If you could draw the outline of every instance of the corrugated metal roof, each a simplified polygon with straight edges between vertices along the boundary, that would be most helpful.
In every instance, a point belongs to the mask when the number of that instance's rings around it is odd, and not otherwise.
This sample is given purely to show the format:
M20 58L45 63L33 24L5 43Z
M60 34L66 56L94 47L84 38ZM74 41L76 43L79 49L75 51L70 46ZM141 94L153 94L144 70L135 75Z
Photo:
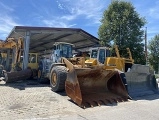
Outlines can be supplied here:
M63 28L45 27L38 27L20 26L15 26L11 32L8 36L7 38L13 38L17 39L20 37L25 37L26 32L29 31L30 33L30 44L29 49L30 47L30 52L41 52L47 50L52 49L54 43L57 42L66 42L71 43L75 45L75 50L77 50L84 51L89 49L89 48L99 44L99 39L90 34L83 30L79 28Z

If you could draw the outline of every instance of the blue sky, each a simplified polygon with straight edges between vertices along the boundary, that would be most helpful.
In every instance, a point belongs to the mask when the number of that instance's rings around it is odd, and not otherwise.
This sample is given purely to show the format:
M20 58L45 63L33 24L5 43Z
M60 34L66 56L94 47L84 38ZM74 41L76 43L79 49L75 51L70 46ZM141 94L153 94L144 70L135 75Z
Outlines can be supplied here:
M31 26L52 27L57 27L64 28L68 27L75 28L80 28L95 36L96 37L98 37L97 33L100 25L100 20L102 16L104 10L108 7L111 2L111 0L1 0L0 3L0 39L5 40L5 39L13 28L15 26ZM147 22L146 26L144 27L147 27L148 36L148 40L149 40L157 34L159 34L159 0L126 0L124 1L129 1L134 5L135 9L140 15L141 16L146 18Z

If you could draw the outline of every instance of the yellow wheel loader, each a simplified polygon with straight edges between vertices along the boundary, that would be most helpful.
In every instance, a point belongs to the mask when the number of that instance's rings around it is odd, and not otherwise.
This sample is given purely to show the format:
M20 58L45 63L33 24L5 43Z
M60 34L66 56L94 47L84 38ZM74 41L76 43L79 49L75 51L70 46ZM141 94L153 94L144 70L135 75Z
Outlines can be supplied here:
M65 90L67 95L77 104L81 107L83 108L96 106L104 104L116 102L127 101L129 97L118 71L116 70L105 70L103 65L101 66L96 66L90 67L85 64L85 60L84 57L73 57L72 51L73 49L73 44L62 42L58 42L53 45L53 50L51 54L47 54L40 60L38 72L38 78L40 82L44 81L48 79L50 80L50 85L53 91L56 92L63 91Z
M101 66L96 66L90 67L85 64L85 60L84 57L73 57L73 44L62 42L57 42L53 45L53 49L50 53L41 55L41 58L37 69L38 73L37 77L39 82L44 82L48 80L50 81L50 85L53 91L57 92L65 90L67 95L77 104L82 108L89 107L116 102L127 101L129 97L121 78L119 73L118 70L106 70L103 65ZM16 68L17 71L10 72L6 72L5 76L6 82L11 82L22 79L26 79L30 77L32 74L32 70L30 69L22 70L18 71ZM16 47L16 51L18 51L16 55L16 60L18 60L14 63L19 63L18 66L20 66L21 50L20 52L17 45Z
M132 56L129 48L127 48L127 53L129 54L129 58L124 58L120 57L120 56L117 45L116 47L115 45L116 56L117 55L116 57L110 57L110 49L106 47L98 47L90 49L90 57L91 59L85 61L86 64L90 66L92 66L100 64L104 64L104 68L107 69L117 69L123 72L122 74L121 72L121 77L130 96L133 97L141 96L145 95L152 94L156 93L158 89L158 85L154 75L150 70L149 66L144 65L134 64L134 59L133 61Z

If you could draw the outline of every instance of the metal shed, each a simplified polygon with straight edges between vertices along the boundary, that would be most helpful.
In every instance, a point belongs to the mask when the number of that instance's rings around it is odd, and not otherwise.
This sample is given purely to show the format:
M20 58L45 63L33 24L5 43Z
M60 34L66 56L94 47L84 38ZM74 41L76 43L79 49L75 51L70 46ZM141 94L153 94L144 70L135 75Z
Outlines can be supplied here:
M10 33L7 38L13 38L18 39L19 37L23 37L24 41L24 54L23 69L27 68L28 61L27 60L29 51L30 52L43 52L47 50L51 50L55 42L66 42L71 43L75 45L75 50L80 51L84 51L89 49L89 47L93 47L94 46L99 45L99 39L95 37L83 30L79 28L63 28L45 27L39 27L21 26L15 26Z
M78 28L62 28L44 27L37 27L19 26L15 26L11 32L8 36L8 38L14 38L25 37L23 38L29 37L30 39L29 50L32 52L40 52L46 50L51 49L54 43L57 42L66 42L71 43L75 45L75 49L78 50L85 50L85 49L93 46L99 44L99 39L95 37L83 30Z

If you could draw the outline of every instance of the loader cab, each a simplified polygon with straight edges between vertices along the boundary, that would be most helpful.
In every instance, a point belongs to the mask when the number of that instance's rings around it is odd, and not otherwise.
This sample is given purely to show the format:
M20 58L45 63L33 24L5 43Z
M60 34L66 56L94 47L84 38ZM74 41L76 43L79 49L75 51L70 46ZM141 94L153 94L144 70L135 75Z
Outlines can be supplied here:
M28 63L28 67L29 67L33 69L38 69L38 53L29 53Z
M90 51L91 55L90 53L90 58L98 59L97 60L98 62L102 64L104 64L106 57L109 57L110 56L110 52L109 48L105 47L98 47L96 48L91 48Z
M72 50L74 45L69 43L61 42L57 42L59 43L55 43L53 46L53 51L52 56L53 62L60 62L60 58L63 57L68 58L72 58L73 56Z
M32 69L38 69L38 53L29 53L28 56L28 67L30 67ZM21 56L20 61L20 66L22 69L23 60L23 56ZM14 63L13 66L14 68Z

